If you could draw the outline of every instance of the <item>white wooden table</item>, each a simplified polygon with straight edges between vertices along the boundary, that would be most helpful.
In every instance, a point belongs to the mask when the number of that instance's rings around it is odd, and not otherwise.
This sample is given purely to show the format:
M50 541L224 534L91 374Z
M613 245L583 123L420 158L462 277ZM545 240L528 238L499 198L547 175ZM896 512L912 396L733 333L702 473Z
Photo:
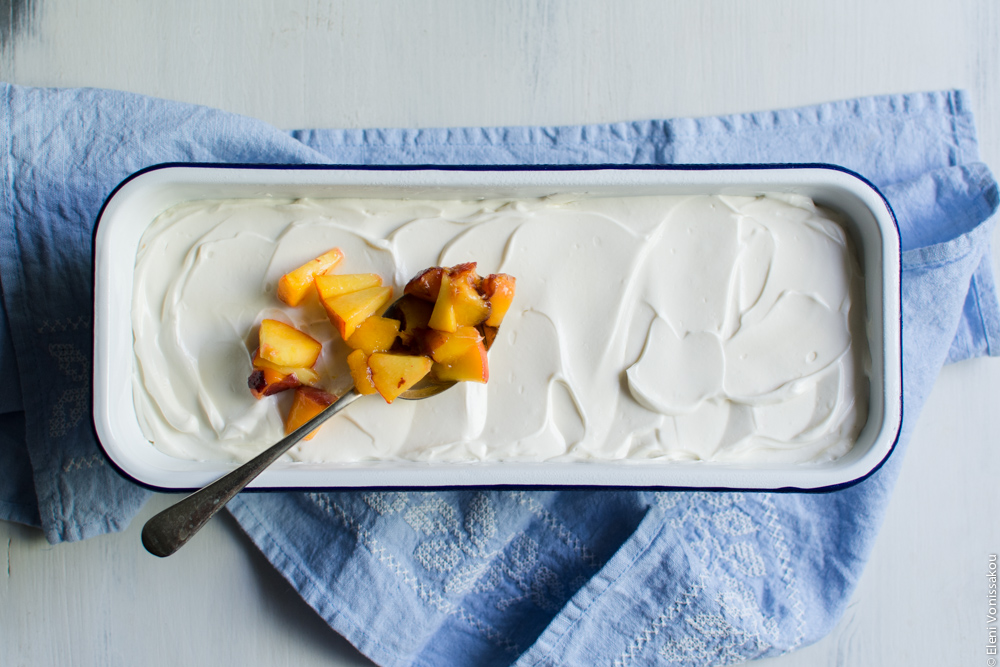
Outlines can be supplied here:
M626 1L448 0L408 3L385 0L279 2L252 0L150 2L101 0L7 0L12 10L0 19L0 78L25 85L109 87L213 106L264 119L282 128L566 124L729 113L810 104L855 96L963 87L972 92L984 161L1000 172L1000 4L996 0L803 2L799 0ZM164 561L147 555L138 541L141 524L171 499L158 495L125 533L51 547L34 530L0 522L0 543L6 545L6 577L0 571L0 665L370 665L324 624L268 565L228 516L214 522L183 551ZM987 554L1000 552L1000 454L1000 361L980 359L945 369L920 420L874 553L844 618L827 639L761 665L986 665Z

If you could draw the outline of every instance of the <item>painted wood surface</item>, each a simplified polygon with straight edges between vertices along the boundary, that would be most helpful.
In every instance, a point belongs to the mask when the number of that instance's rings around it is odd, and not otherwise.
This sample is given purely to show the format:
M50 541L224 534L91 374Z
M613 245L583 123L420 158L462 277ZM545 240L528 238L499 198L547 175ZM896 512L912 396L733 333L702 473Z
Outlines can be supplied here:
M833 3L769 0L654 1L557 3L551 0L368 2L238 0L149 2L100 0L5 0L0 3L0 78L25 85L109 87L218 107L262 119L283 128L564 124L730 113L809 104L863 95L955 88L971 91L985 163L1000 171L1000 5L993 0L849 0ZM36 531L0 522L0 539L6 550L6 575L0 574L0 665L370 665L322 622L269 566L228 517L218 520L178 555L162 562L145 553L138 540L141 523L170 500L158 495L128 531L75 544L48 546ZM980 359L945 369L922 416L869 565L841 623L825 640L787 656L759 663L777 667L986 664L986 560L1000 549L1000 361Z

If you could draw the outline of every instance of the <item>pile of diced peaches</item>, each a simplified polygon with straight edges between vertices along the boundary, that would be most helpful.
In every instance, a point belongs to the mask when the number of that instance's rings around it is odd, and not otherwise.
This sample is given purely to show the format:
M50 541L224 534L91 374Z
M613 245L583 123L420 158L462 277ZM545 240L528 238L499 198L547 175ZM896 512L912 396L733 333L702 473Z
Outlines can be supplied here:
M347 359L355 390L362 395L378 393L389 403L428 376L438 381L463 381L488 382L489 372L486 352L514 298L515 278L505 274L492 274L483 279L477 275L474 261L448 268L434 267L422 271L405 286L404 294L386 318L382 314L392 300L392 287L383 286L378 274L337 274L332 272L343 258L343 253L335 248L281 277L276 296L287 305L297 307L314 293L344 341L352 350ZM264 318L259 327L259 345L252 358L253 369L247 384L257 399L291 389L296 391L284 426L288 434L330 405L336 398L319 387L319 373L314 369L323 345L308 334L278 320Z

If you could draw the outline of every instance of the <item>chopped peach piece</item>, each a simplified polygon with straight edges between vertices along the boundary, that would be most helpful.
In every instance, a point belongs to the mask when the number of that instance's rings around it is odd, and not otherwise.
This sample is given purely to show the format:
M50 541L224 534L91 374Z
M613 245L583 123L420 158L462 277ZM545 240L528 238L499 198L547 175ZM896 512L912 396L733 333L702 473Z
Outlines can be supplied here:
M485 321L490 316L490 305L477 291L475 285L476 278L473 263L471 270L468 265L460 265L442 274L440 287L429 324L431 328L441 331L454 332L458 326L475 326Z
M450 276L445 272L441 277L440 288L431 316L427 326L440 331L451 332L456 331L458 325L455 317L454 302L450 296Z
M294 375L302 384L315 385L319 380L319 373L312 368L280 366L264 359L260 356L259 348L254 353L252 360L252 365L255 370L272 370L284 375Z
M392 287L372 287L358 291L346 294L322 301L332 322L336 325L342 337L346 341L363 321L388 304L392 296Z
M296 389L292 404L285 422L285 434L288 435L317 415L336 400L335 396L321 389L304 386ZM309 440L313 438L317 432L318 427L302 439Z
M467 262L456 265L447 269L452 278L462 277L470 281L470 282L474 287L481 280L476 272L477 262Z
M372 381L371 372L367 362L367 356L361 349L357 349L348 354L347 361L356 391L362 395L369 395L377 393L375 386Z
M404 294L410 294L423 300L433 302L438 298L442 276L447 273L453 280L460 278L468 280L477 290L481 280L476 272L477 262L466 262L449 268L433 267L426 269L409 281L404 289Z
M315 287L321 301L331 299L335 297L373 287L378 287L382 285L382 280L379 275L372 273L366 274L329 274L315 277Z
M259 331L259 355L261 359L281 367L311 368L315 363L322 349L322 344L310 336L287 324L273 319L264 319L261 323Z
M430 370L433 362L429 357L405 354L381 353L375 353L369 357L368 364L371 371L371 379L376 389L389 404L401 394L421 380Z
M505 274L490 274L483 282L483 291L491 307L490 316L485 320L485 325L497 327L500 325L514 298L516 279L512 276Z
M456 321L459 326L474 326L482 323L489 318L491 311L490 303L481 296L469 278L458 280L453 278L450 283Z
M439 292L442 276L447 270L441 267L431 267L423 271L408 282L404 289L404 294L412 295L425 301L434 302L437 298Z
M400 321L395 319L373 316L364 320L346 342L352 348L356 350L363 350L365 355L369 356L376 352L383 352L389 350L399 335Z
M467 326L461 326L453 333L439 331L431 329L427 330L422 342L422 350L436 362L443 363L449 362L465 352L467 348L476 344L483 340L481 334L475 327Z
M487 354L486 348L482 341L478 341L468 346L455 357L445 363L436 363L433 367L435 376L441 381L470 381L486 383L489 377Z
M279 299L291 306L297 306L303 299L314 282L315 276L326 273L335 267L343 259L343 254L338 248L334 248L292 271L282 276L279 280L277 288L277 295Z
M295 374L285 374L270 368L254 368L248 379L248 386L253 396L259 400L265 397L290 389L299 387L301 383Z

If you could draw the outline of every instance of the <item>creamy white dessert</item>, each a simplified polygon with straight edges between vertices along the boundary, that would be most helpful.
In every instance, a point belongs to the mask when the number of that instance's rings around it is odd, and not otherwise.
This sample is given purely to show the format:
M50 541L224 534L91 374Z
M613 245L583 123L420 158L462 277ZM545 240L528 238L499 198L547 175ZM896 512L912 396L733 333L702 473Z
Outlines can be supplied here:
M334 246L345 252L337 273L378 273L401 294L407 280L428 266L477 261L480 275L503 272L517 277L517 293L489 355L490 377L488 384L462 383L430 400L384 402L377 394L355 402L289 455L301 461L688 461L765 463L820 462L836 459L850 449L867 418L867 347L864 329L863 278L844 230L807 198L794 196L577 198L563 196L516 201L299 200L232 200L184 203L160 215L143 235L136 263L132 310L135 349L134 399L142 430L155 446L174 457L202 460L244 460L281 438L291 391L256 401L247 388L253 337L262 318L275 318L296 326L325 344L318 366L325 388L338 394L351 386L346 347L315 297L292 309L274 297L279 276Z

